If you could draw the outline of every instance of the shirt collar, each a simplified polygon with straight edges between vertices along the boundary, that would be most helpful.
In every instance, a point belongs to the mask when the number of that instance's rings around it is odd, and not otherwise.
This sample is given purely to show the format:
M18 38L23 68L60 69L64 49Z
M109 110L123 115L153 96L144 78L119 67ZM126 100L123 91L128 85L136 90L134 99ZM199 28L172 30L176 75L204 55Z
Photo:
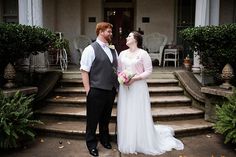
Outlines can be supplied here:
M98 42L101 47L103 47L107 46L107 48L109 44L107 43L102 42L102 41L97 38L96 41L97 42Z

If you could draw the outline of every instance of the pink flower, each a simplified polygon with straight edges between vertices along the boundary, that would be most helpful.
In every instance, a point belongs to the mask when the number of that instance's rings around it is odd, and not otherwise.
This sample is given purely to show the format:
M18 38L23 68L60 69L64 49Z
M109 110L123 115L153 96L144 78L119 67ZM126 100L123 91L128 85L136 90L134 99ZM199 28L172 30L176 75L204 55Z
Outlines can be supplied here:
M123 71L118 73L118 80L120 84L125 84L129 82L130 80L131 79L136 75L131 72L127 70L125 70Z

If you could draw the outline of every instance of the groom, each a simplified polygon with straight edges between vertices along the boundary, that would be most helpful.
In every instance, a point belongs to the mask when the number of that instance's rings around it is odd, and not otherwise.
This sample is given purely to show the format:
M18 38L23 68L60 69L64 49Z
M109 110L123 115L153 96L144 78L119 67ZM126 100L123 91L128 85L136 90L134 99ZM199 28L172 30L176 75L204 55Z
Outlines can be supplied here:
M116 71L117 67L117 57L118 55L115 49L112 49L108 47L112 37L112 24L105 22L101 22L96 25L96 31L97 37L96 41L84 49L81 59L80 63L81 65L80 69L82 74L82 79L84 87L86 92L87 98L87 115L86 138L86 144L90 154L94 156L98 156L96 133L97 126L99 123L99 136L100 142L105 148L110 149L112 148L109 137L109 130L108 126L111 118L111 113L115 98L116 94L116 89L118 86Z

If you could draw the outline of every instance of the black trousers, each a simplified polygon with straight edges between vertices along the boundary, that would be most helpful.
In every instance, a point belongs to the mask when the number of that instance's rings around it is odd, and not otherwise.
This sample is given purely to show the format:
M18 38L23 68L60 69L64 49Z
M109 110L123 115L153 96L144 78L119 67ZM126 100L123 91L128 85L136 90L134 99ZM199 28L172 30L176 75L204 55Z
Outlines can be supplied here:
M104 143L109 142L109 127L108 127L111 117L112 108L114 103L115 95L116 97L116 92L115 88L111 90L106 90L94 88L90 88L89 92L87 96L87 116L86 137L86 142L88 149L92 149L97 147L97 143L96 134L97 126L99 123L99 136L100 142Z

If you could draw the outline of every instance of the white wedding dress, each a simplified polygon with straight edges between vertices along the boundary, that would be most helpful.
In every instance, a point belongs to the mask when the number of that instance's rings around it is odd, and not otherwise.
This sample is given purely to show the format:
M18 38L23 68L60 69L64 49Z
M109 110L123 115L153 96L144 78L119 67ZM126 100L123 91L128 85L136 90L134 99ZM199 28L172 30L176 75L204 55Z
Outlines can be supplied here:
M150 155L159 155L165 152L173 149L182 150L184 147L183 143L179 140L173 137L174 136L174 132L172 128L167 126L161 125L154 125L151 112L150 100L148 88L146 80L139 80L141 81L136 81L128 87L121 84L119 88L118 99L117 112L118 144L118 148L121 153L127 154L132 153L130 154L142 153ZM134 59L128 58L124 55L119 58L122 67L130 70L136 72L136 64L140 64L140 58Z

